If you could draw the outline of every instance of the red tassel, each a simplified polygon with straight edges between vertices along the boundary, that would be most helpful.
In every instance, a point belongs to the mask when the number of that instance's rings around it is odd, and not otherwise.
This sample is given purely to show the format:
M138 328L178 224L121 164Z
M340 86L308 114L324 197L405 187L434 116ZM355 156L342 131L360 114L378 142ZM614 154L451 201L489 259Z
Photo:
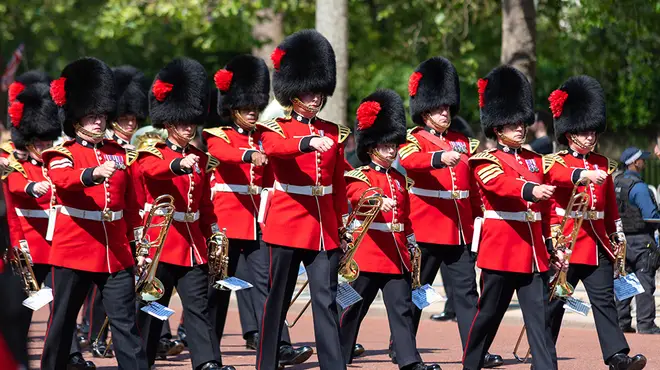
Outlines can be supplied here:
M10 104L11 104L21 92L25 89L25 85L19 82L14 82L9 85L8 92L9 105Z
M414 72L409 78L408 87L409 96L414 97L417 93L418 86L420 81L423 76L422 73L418 72Z
M167 83L160 80L156 80L152 88L152 91L155 97L159 102L163 102L171 91L173 87L173 84Z
M66 102L66 98L65 85L66 77L62 77L52 81L50 87L50 93L53 100L58 106L63 106Z
M373 125L381 109L381 105L377 102L373 101L368 101L363 103L359 106L357 110L358 130L363 130L367 129Z
M485 106L485 100L484 96L488 81L487 79L480 79L479 78L477 86L478 84L479 103L479 107L482 108Z
M8 109L8 113L10 117L12 123L15 128L19 128L20 122L22 119L23 115L24 105L22 102L18 101L13 101Z
M563 111L563 106L565 102L568 97L568 93L562 90L557 90L553 91L550 95L548 99L550 103L550 108L552 112L554 118L559 118Z
M225 69L219 69L214 76L214 81L216 86L220 91L224 92L228 91L232 81L233 76L233 72L229 71Z
M274 69L279 70L282 57L287 53L284 50L277 48L272 52L271 57L271 59L273 63Z

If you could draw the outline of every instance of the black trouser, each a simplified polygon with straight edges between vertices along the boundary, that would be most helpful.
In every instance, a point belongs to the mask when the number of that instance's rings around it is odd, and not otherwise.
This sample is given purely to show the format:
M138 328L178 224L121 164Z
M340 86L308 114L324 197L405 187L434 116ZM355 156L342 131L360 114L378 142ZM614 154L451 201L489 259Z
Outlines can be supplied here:
M103 297L98 287L92 286L87 296L84 308L85 308L84 313L85 320L89 326L88 339L93 343L99 335L101 329L104 323L106 316L105 310L103 306ZM106 342L108 331L106 327L101 336L101 343Z
M342 349L346 362L350 364L352 360L353 348L356 342L360 326L379 290L383 291L383 300L386 308L390 329L394 342L397 362L400 368L415 363L421 362L421 358L417 350L412 315L412 295L410 273L398 274L386 274L362 272L359 276L351 285L363 299L341 312L340 320Z
M28 368L27 338L26 334L19 326L23 316L25 307L21 304L25 298L25 294L22 288L22 282L13 272L9 264L5 264L4 272L0 273L0 299L4 302L0 306L0 332L15 362Z
M527 328L527 336L532 355L532 363L535 369L557 369L557 363L556 352L550 331L545 322L549 314L548 309L548 283L547 274L533 273L518 273L487 270L483 269L481 273L481 296L478 302L477 311L469 333L463 359L464 369L482 369L485 355L494 339L502 319L508 308L514 292L516 292L522 312L524 322Z
M20 317L19 324L21 336L25 341L27 341L32 318L34 311L26 307L21 305L21 313ZM34 273L34 277L35 281L39 287L43 284L51 269L51 265L41 264L34 264L32 267ZM51 285L47 281L46 286ZM25 299L25 296L20 300Z
M186 321L188 347L191 353L191 360L194 369L210 361L217 361L221 363L221 358L218 340L211 326L207 298L209 281L208 276L208 268L206 264L189 267L174 265L160 262L157 268L156 276L161 280L165 289L164 295L157 302L164 306L168 306L175 286L181 300ZM154 364L157 352L158 343L161 337L164 321L160 320L140 311L138 318L138 323L146 348L147 356L150 366Z
M574 288L578 282L582 281L592 306L592 311L603 357L606 362L613 354L629 352L628 344L619 325L613 290L613 264L599 247L599 266L570 264L567 274L567 280ZM558 337L564 312L562 300L554 300L550 304L551 319L549 321L555 343Z
M53 307L49 320L49 327L46 334L44 349L41 361L42 369L47 370L65 369L69 358L71 341L73 340L77 316L91 285L96 283L104 297L103 303L110 320L110 325L115 341L114 348L118 364L120 369L148 369L145 353L143 351L136 324L135 308L134 277L131 268L111 274L89 272L59 267L54 267L51 273L51 284L54 295Z
M443 282L443 286L446 294L447 299L444 306L444 312L450 314L456 314L456 311L454 307L453 300L453 287L449 275L450 273L446 264L441 264L440 269L441 277Z
M338 263L341 252L340 248L332 251L318 251L270 245L270 289L266 300L260 335L260 342L256 365L258 370L274 370L278 368L279 345L284 322L295 287L300 263L304 263L309 281L314 323L314 329L320 369L325 370L341 370L346 368L340 345L338 315L336 300Z
M636 300L637 316L637 330L648 330L655 327L656 310L654 296L655 288L655 266L650 266L649 250L648 246L655 247L655 242L651 234L637 234L635 235L626 235L627 241L626 263L628 272L634 272L638 278L643 287L645 292L628 299L617 302L617 306L619 322L620 327L631 326L632 322L631 309L630 305L633 298Z

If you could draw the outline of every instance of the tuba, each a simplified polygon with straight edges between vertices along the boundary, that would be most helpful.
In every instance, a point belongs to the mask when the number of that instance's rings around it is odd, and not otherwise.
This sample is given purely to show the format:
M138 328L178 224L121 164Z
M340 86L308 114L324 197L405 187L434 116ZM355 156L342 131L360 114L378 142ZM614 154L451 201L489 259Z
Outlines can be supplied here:
M580 180L573 188L565 213L559 225L553 228L552 240L553 240L555 254L560 251L564 253L566 264L570 259L570 255L576 242L577 238L589 206L589 202L587 190L590 181L586 180L583 184ZM558 270L550 280L549 292L549 300L551 301L555 298L565 299L571 296L574 292L574 288L571 284L567 282L567 271ZM523 358L518 355L518 350L526 331L526 326L524 325L517 340L513 350L513 356L520 362L525 362L529 358L531 351L530 347ZM570 234L566 235L567 223L571 215L575 215L572 227ZM577 188L582 185L585 186L584 190L578 193Z
M9 254L9 261L13 271L20 279L23 290L28 296L33 295L40 290L40 288L36 281L36 278L32 266L32 259L26 241L22 240L20 242L20 247L11 248Z
M209 278L213 281L217 279L222 280L226 279L228 277L229 255L229 240L226 235L226 228L223 228L223 230L214 232L208 241L208 258ZM225 290L227 289L221 286L220 290Z
M338 266L338 275L347 282L351 282L357 279L359 275L359 267L354 258L356 251L367 232L371 224L380 210L383 201L382 196L383 190L377 187L371 187L363 192L356 205L348 217L340 233L350 240L344 254L340 260ZM296 324L310 305L312 300L309 300L301 310L294 320L290 323L285 320L285 324L290 328ZM307 280L299 289L293 298L290 303L289 308L294 304L308 284ZM358 221L358 217L364 218Z

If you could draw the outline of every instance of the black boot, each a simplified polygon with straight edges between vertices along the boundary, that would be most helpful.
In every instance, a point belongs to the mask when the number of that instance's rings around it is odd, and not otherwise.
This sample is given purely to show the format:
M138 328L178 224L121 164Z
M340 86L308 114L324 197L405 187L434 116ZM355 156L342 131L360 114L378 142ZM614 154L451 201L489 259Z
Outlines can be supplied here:
M101 342L98 345L94 343L93 342L91 352L92 350L93 357L100 358L113 358L114 354L112 348L109 348L105 342Z
M165 338L161 338L158 344L156 358L163 360L167 358L167 356L175 356L181 353L185 347L181 340L172 340Z
M438 314L434 314L430 316L431 320L444 322L445 321L456 321L456 314L452 312L449 312L445 311Z
M400 370L441 370L441 367L437 364L425 364L421 362L417 363L415 363L404 367Z
M288 344L282 344L279 348L279 365L282 366L295 365L300 364L304 362L311 357L313 353L313 349L308 346L303 346L298 348L294 348Z
M647 360L643 355L639 354L631 358L625 354L621 353L618 353L613 356L607 361L610 370L641 370L646 366Z
M96 368L95 364L91 361L85 361L81 353L75 353L70 356L69 361L67 365L67 370L95 370Z
M624 326L620 326L621 330L625 333L636 333L636 329L634 328L630 325L622 325Z
M359 343L354 345L352 356L354 358L361 356L365 352L365 348L360 344Z
M483 368L491 368L503 365L503 360L501 356L500 355L487 353L484 358L484 361Z
M235 367L229 365L223 366L214 361L210 361L199 367L197 368L200 370L236 370Z
M641 334L660 334L660 329L658 326L654 326L648 329L639 328L638 333Z
M248 349L256 350L259 342L259 333L257 332L251 332L247 334L245 338L246 342L245 347Z

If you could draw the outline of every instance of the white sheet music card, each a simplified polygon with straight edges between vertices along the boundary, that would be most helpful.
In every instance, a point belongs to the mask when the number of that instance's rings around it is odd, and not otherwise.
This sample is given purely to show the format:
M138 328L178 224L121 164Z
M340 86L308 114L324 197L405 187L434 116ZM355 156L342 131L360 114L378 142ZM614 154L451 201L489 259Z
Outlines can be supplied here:
M437 292L435 290L431 285L426 284L412 291L412 301L419 309L423 309L433 303L446 300L446 297L444 297Z
M634 296L646 292L635 274L636 273L630 273L614 280L614 292L617 300L620 301L630 298Z
M34 311L36 311L43 307L52 301L53 297L52 291L49 287L44 287L24 300L22 303L24 306L29 308Z
M228 277L228 278L221 280L216 281L214 287L223 287L232 291L237 291L245 289L252 288L253 286L252 284L241 279L236 277Z
M337 292L336 301L343 310L363 299L348 283L340 283L337 288Z
M299 276L305 273L306 271L306 270L303 264L301 263L299 267L298 273L298 277Z
M591 308L591 303L584 302L572 297L568 297L564 302L563 308L571 312L577 313L584 316L587 316Z
M156 302L151 302L140 309L142 311L162 321L164 321L174 314L175 311Z

